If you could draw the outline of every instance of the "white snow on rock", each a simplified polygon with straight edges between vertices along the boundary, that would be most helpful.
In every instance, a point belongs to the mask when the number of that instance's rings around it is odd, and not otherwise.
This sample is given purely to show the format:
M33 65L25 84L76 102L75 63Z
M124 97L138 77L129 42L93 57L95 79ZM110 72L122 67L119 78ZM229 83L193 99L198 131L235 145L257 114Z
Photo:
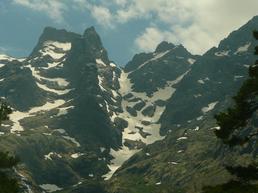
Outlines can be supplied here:
M103 66L108 66L101 60L103 59L96 59L96 63Z
M75 108L73 107L75 106L67 106L69 107L58 108L59 111L57 115L55 116L62 116L68 114L68 110L71 109Z
M124 146L120 149L121 150L116 151L112 149L111 149L110 153L114 158L108 166L110 170L111 171L104 175L102 177L106 180L110 179L114 173L124 162L125 161L129 159L132 155L140 151L138 150L130 150L128 147Z
M4 54L0 54L0 60L2 60L13 61L17 59Z
M78 147L80 147L80 144L76 139L69 136L61 136L67 140L71 141L73 143Z
M167 51L159 53L155 53L153 54L153 58L152 58L149 60L148 60L142 64L137 68L137 70L141 68L150 62L157 60L160 58L161 58L170 52L172 50L167 50Z
M249 48L251 45L251 43L249 42L244 45L238 48L236 52L234 54L236 55L240 53L247 52Z
M24 131L24 128L21 126L20 121L25 118L30 117L36 116L37 113L43 111L49 111L63 105L66 102L63 100L57 100L53 102L48 102L45 104L41 106L31 108L28 112L24 112L16 111L12 112L9 117L10 117L10 119L13 123L13 125L10 131L12 133L18 133Z
M61 134L65 134L67 132L63 129L56 129L52 131L56 131L60 133Z
M189 139L186 137L180 137L176 140L179 141Z
M63 95L68 93L72 90L71 89L59 90L49 88L45 85L44 84L36 83L38 87L42 89L43 90L47 91L48 92L54 93L58 95Z
M174 165L178 165L180 163L176 162L167 162L170 164Z
M199 126L195 126L197 127L193 130L195 131L199 131L200 127Z
M102 153L107 149L104 147L100 147L101 154Z
M74 159L80 158L79 157L85 154L82 153L75 153L70 156Z
M218 126L216 127L209 128L212 130L218 130L222 129Z
M199 121L203 119L203 116L199 116L201 117L197 117L196 120Z
M37 82L36 83L38 87L48 92L50 92L54 93L58 95L63 95L68 93L72 90L70 89L65 89L69 84L69 82L63 78L58 78L60 77L54 78L47 78L40 75L40 71L36 70L36 68L31 66L32 65L27 65L27 67L31 69L33 77L35 77L36 80L40 81L44 80L50 82L55 82L59 88L60 89L56 89L50 88L45 84L44 84Z
M200 79L201 80L196 81L201 84L205 84L204 80Z
M4 67L5 65L6 64L1 64L0 62L0 68Z
M30 185L27 184L28 180L24 175L15 168L14 169L15 173L18 174L19 178L20 176L21 181L20 181L25 188L26 186L26 190L24 190L24 193L33 193L32 189L31 189Z
M44 155L44 159L47 160L52 160L52 156L56 156L60 158L61 158L63 157L59 154L54 152L51 152L46 155Z
M64 57L66 54L71 48L71 43L69 42L65 43L50 41L45 41L43 45L43 49L39 51L42 55L43 56L50 55L53 59L58 60Z
M215 56L221 57L228 56L230 51L228 50L226 51L217 52L216 51Z
M186 61L188 61L188 63L192 65L193 64L197 61L196 60L192 58L190 58Z
M193 96L196 98L202 97L202 95L201 94L197 94Z
M51 62L53 63L48 63L48 67L41 67L46 70L57 67L58 66L63 63L59 62Z
M63 189L54 184L43 184L38 186L40 186L40 188L41 188L47 192L50 193L57 191L59 191Z
M146 144L151 144L159 140L161 140L165 137L160 135L160 128L161 126L158 122L161 116L165 109L164 107L157 106L153 117L148 117L143 115L141 111L138 111L137 116L133 117L127 112L126 107L132 106L138 102L129 102L123 99L121 104L123 111L122 113L118 113L112 116L111 120L113 121L115 117L120 117L128 122L128 127L123 130L122 137L122 144L124 144L125 140L141 141ZM173 95L176 90L173 86L179 83L183 78L189 71L183 74L173 81L168 81L166 86L164 88L160 88L154 93L150 97L145 93L133 92L132 88L132 84L128 76L129 74L122 71L121 75L119 79L120 84L120 88L119 93L123 96L130 93L136 98L140 98L145 101L146 107L154 104L158 100L162 100L166 101ZM113 157L109 166L110 172L103 176L107 181L121 165L133 155L141 149L130 149L124 145L119 150L115 151L112 148L110 153ZM144 132L151 134L145 138L141 135L136 127L142 127ZM143 125L141 121L147 121L151 123L149 126ZM158 56L156 57L161 57L168 52Z
M203 113L206 113L214 109L215 107L218 103L218 101L214 102L213 102L209 104L208 105L207 107L203 107L202 110Z
M92 178L94 177L94 174L89 174L88 176Z
M98 76L98 80L99 84L98 82L100 89L101 87L101 90L105 92L107 90L102 86L104 78L99 75Z
M244 78L244 76L239 75L235 75L237 76L234 76L234 79L235 81L239 79Z
M112 67L116 67L116 64L112 63L110 63L111 68Z

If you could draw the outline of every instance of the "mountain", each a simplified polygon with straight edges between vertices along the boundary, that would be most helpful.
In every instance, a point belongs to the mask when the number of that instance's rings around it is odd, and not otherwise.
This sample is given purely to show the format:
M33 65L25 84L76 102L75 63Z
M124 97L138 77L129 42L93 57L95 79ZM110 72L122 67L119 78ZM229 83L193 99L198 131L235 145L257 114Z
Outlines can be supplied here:
M245 156L239 156L239 153L231 153L227 157L228 148L224 147L216 138L213 130L218 129L214 119L214 114L224 109L232 104L231 96L234 96L243 82L247 77L249 65L253 64L255 60L254 54L253 54L256 43L252 35L252 31L256 29L258 24L258 17L256 16L245 25L239 29L231 33L226 39L222 40L217 48L212 48L202 56L198 58L189 71L175 87L175 92L169 99L166 104L166 108L159 121L161 125L161 135L166 135L166 139L154 143L146 147L140 152L136 154L123 165L115 174L109 183L111 192L154 192L200 192L203 186L222 184L234 178L223 166L226 163L232 163L233 160L242 163L247 163L250 158L254 156L248 149L241 153Z
M213 48L201 56L193 55L182 46L162 41L153 52L136 54L123 70L110 60L98 34L93 27L87 28L82 35L49 27L45 28L36 46L27 58L18 59L0 54L0 97L8 101L13 110L9 121L5 121L0 129L1 149L17 154L23 163L16 168L16 172L22 182L24 192L56 192L63 193L74 192L107 193L172 192L199 192L203 186L220 184L232 178L222 165L231 159L223 155L227 151L215 137L213 130L217 127L213 118L215 113L224 109L232 103L231 98L246 78L249 65L255 61L253 54L255 44L252 34L258 23L258 17L254 17L251 21L225 38L217 48ZM243 160L237 154L230 158Z
M30 188L36 192L40 189L67 187L77 184L83 179L101 179L103 174L108 173L107 163L111 158L108 152L110 148L117 149L121 144L121 130L110 119L111 114L116 111L120 111L120 105L121 97L116 91L119 86L118 79L121 70L113 63L109 59L106 51L102 45L100 38L93 27L86 29L83 35L47 27L39 39L38 43L30 55L25 59L17 59L2 55L0 59L1 91L0 95L8 101L14 110L10 117L10 121L5 122L1 130L1 148L16 153L20 158L23 164L17 171L26 178L31 184Z

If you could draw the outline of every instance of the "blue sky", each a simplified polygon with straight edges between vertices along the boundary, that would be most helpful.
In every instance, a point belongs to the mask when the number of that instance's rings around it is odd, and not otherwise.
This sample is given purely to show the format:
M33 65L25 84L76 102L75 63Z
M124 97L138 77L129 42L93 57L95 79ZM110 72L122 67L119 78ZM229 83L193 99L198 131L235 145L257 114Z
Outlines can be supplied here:
M238 28L254 16L258 14L258 0L183 0L0 0L0 53L5 53L13 56L20 57L26 56L31 52L44 28L48 26L59 28L64 28L70 31L76 32L81 34L87 27L94 26L100 35L104 45L107 49L109 53L110 59L122 65L128 62L135 53L153 51L159 42L165 40L177 44L182 44L190 51L195 54L201 54L213 46L215 46L232 31Z

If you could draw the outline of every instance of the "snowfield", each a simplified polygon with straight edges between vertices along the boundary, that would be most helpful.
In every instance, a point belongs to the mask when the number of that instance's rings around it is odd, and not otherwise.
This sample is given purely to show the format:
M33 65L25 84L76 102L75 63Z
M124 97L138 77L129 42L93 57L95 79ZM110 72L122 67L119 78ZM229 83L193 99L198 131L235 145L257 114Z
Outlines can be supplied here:
M110 179L116 170L127 160L136 153L142 149L138 148L130 149L123 144L127 140L137 141L146 144L151 144L156 141L164 139L164 136L160 136L160 130L161 124L157 123L165 109L165 107L156 106L156 108L153 117L145 116L143 115L142 110L137 112L137 116L135 117L131 116L129 112L126 111L127 107L132 107L138 102L130 102L123 99L121 103L123 111L122 113L114 114L112 115L111 119L113 122L116 117L120 117L128 122L128 127L123 130L122 136L123 146L117 151L111 149L110 154L113 158L108 166L109 166L110 172L109 172L103 176L106 180ZM183 74L173 81L168 81L164 88L160 88L154 93L150 97L145 93L134 92L132 89L132 83L128 77L129 73L122 72L119 79L120 87L119 93L122 97L130 93L132 94L134 98L139 98L146 102L145 108L146 107L153 105L157 100L161 100L165 101L172 97L172 96L176 90L173 86L179 83L183 78L189 71ZM168 52L164 52L164 53L156 55L156 59L165 55ZM142 128L142 132L147 133L149 136L142 136L139 128ZM142 121L146 121L152 123L147 126L142 124Z
M14 112L9 115L10 119L13 123L13 125L10 131L12 133L16 134L21 132L24 131L24 128L21 126L20 121L25 118L32 117L36 116L38 112L45 111L49 111L65 104L65 101L63 100L57 100L53 102L48 102L42 106L32 108L27 112L14 111Z

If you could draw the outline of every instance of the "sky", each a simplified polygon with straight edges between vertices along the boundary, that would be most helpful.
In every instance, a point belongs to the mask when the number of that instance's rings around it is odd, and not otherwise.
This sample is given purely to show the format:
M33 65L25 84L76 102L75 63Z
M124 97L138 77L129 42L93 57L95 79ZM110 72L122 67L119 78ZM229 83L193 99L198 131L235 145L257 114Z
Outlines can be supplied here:
M192 54L202 54L212 47L215 46L231 32L237 29L250 20L253 16L258 15L258 0L152 0L0 0L0 53L4 53L12 56L19 57L28 56L36 44L41 33L46 26L51 26L60 29L64 29L82 34L87 27L94 26L101 37L104 46L108 51L110 59L121 65L125 64L138 52L152 52L161 41L168 41L175 44L183 44Z

